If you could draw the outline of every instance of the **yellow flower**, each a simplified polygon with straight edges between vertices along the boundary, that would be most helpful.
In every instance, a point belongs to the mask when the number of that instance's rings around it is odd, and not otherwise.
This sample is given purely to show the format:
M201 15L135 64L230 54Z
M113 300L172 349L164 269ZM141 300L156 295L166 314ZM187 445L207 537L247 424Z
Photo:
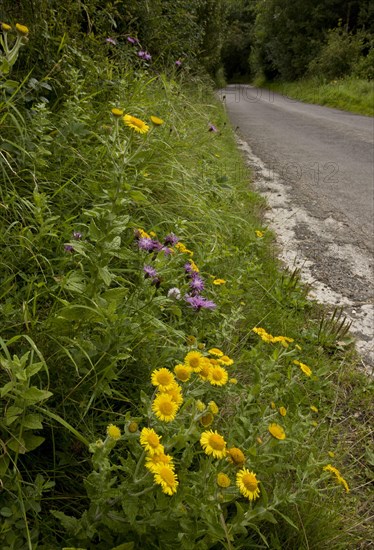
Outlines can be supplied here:
M294 359L293 363L298 366L299 366L302 371L309 377L311 376L312 372L312 370L305 364L299 361L295 360Z
M160 454L155 454L152 456L148 456L146 459L145 467L151 471L152 472L154 472L155 468L156 467L160 464L168 465L170 468L174 470L173 458L169 455L167 455L164 453L158 453Z
M170 466L166 464L161 463L154 467L154 482L160 485L164 493L172 496L177 490L178 483L177 477L174 471Z
M215 458L224 458L226 455L226 443L223 437L215 431L210 430L204 432L201 434L200 443L204 450L207 455L211 455Z
M189 260L190 265L192 270L193 271L197 273L199 272L199 269L195 262L193 260Z
M212 348L208 350L208 353L217 357L222 357L224 354L220 349L216 348Z
M219 410L218 406L217 405L214 401L210 401L208 405L208 406L210 410L214 415L218 414Z
M120 117L123 116L123 110L119 108L112 108L111 110L112 114L116 117Z
M225 385L227 383L228 379L228 374L226 370L222 367L220 366L212 366L209 376L209 381L212 385L221 386Z
M10 31L11 30L11 26L5 23L2 23L1 26L3 31L6 32Z
M341 474L339 470L331 465L330 463L323 468L323 470L330 472L335 475L336 479L337 482L343 485L347 493L350 491L348 484Z
M261 445L263 443L263 439L262 441L261 437L258 436L256 439L257 443Z
M195 345L197 341L196 337L192 335L188 335L186 339L187 340L187 344L190 346L191 346Z
M210 412L205 413L200 419L200 422L202 426L206 428L210 426L213 422L214 418L213 414Z
M157 236L157 235L154 231L150 231L149 235L151 236L149 237L156 238Z
M239 448L233 447L234 448L227 449L228 460L235 465L241 467L244 465L245 461L245 457L243 453Z
M255 230L255 233L258 238L262 238L264 236L264 232L259 230Z
M315 421L312 421L312 425L315 427L319 426L317 425L319 424Z
M275 343L279 342L281 343L283 347L287 348L290 342L291 344L294 340L291 338L290 338L283 336L275 336L274 338L273 336L272 342Z
M29 30L27 26L17 23L16 25L16 29L21 35L26 36L29 32Z
M160 393L165 394L171 397L172 400L178 405L178 409L183 402L182 388L177 384L179 383L175 382L172 386L172 387L167 390L160 390L159 389Z
M206 408L206 406L201 400L197 400L196 403L196 407L199 412L203 412Z
M230 378L229 381L230 384L237 384L238 382L239 381L235 378Z
M219 364L226 366L231 366L234 362L234 360L230 358L226 355L222 355L218 360Z
M131 115L127 114L123 116L123 120L125 125L133 129L137 132L143 134L147 133L149 131L149 127L146 123L139 119Z
M202 361L202 365L201 369L198 374L200 379L205 381L209 379L210 374L211 370L211 364L208 358L204 357Z
M222 488L226 488L230 486L231 485L231 481L230 479L225 473L221 472L219 473L218 473L216 481L218 486Z
M108 437L116 441L120 439L121 435L121 430L115 425L111 424L107 426L107 433Z
M259 481L257 478L255 473L251 472L247 469L241 469L237 474L236 479L236 483L242 495L246 497L251 501L252 501L259 497L260 492L259 487Z
M260 327L255 327L251 330L261 337L261 339L267 343L271 343L273 340L273 336L270 334L266 332L266 330Z
M158 436L154 430L147 428L143 428L141 432L140 439L140 443L150 455L159 454L164 452L164 448L162 444L161 446L160 440L162 436Z
M178 406L172 398L171 396L165 393L161 393L157 395L152 405L152 409L158 419L162 421L169 422L175 419L176 414L178 410Z
M165 122L162 119L156 116L151 116L150 118L153 124L157 126L161 125Z
M182 242L178 242L175 246L179 252L188 254L192 257L193 256L193 252L188 249Z
M175 382L174 374L166 368L161 368L153 371L151 377L151 383L159 388L163 390L167 390L171 388Z
M136 231L141 238L150 238L150 235L141 228L138 228Z
M269 425L268 429L271 435L277 439L280 440L284 440L286 437L283 427L276 423L273 423Z
M183 364L179 364L174 367L174 372L176 376L180 381L185 382L189 380L191 376L192 370L190 367Z
M271 408L274 410L276 407L275 402L272 401L271 404Z
M128 427L128 431L131 433L135 433L138 429L138 423L133 421L129 423Z
M226 282L226 280L218 278L213 280L213 284L218 286L221 285L225 284Z
M279 412L283 417L286 416L287 412L286 408L282 406L279 408Z
M335 456L335 453L331 451L328 451L328 455L332 458L336 457Z
M198 347L199 350L204 350L205 348L205 344L203 343L198 343L197 347Z
M184 359L184 363L187 367L191 368L194 372L198 372L202 369L204 356L198 351L191 351L189 352L188 352Z
M316 407L313 405L311 405L310 408L310 410L316 413L317 413L319 412L317 407Z

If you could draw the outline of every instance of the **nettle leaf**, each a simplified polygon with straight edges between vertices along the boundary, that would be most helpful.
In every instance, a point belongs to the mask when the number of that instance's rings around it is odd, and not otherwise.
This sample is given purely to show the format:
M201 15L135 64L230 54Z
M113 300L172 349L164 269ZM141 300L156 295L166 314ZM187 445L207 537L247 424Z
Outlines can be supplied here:
M78 271L70 272L67 277L63 280L62 285L65 289L80 294L84 293L86 286L85 278L82 273Z

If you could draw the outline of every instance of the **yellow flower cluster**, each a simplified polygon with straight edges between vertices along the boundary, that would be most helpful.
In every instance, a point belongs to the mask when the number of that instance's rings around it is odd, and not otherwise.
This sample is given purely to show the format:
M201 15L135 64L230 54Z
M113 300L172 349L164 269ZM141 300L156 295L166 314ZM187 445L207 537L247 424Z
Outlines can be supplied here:
M347 493L350 491L349 487L347 482L341 474L339 470L330 464L328 464L322 469L329 472L335 475L336 481L342 485Z
M175 246L180 253L188 254L191 258L193 256L193 252L186 247L183 243L179 241Z
M154 482L161 486L163 492L171 496L177 491L177 487L179 483L175 472L175 468L172 457L164 453L164 448L160 441L162 436L159 436L152 428L143 428L140 437L140 443L147 454L145 466L151 471L154 476Z
M261 339L267 343L280 343L284 347L288 347L289 343L292 343L294 340L291 338L284 336L274 336L269 333L264 329L260 327L255 327L251 330L261 337Z
M312 373L312 370L305 364L297 360L294 360L293 363L298 366L299 366L302 371L306 376L310 377Z
M29 34L29 30L27 26L17 23L15 26L17 32L22 36L26 36ZM1 28L3 32L8 32L10 31L12 27L9 25L5 23L1 23Z
M169 422L175 419L175 417L179 408L183 402L182 390L177 382L173 373L166 368L161 368L154 371L151 376L151 381L153 385L157 387L157 394L152 404L152 410L158 419L165 422Z

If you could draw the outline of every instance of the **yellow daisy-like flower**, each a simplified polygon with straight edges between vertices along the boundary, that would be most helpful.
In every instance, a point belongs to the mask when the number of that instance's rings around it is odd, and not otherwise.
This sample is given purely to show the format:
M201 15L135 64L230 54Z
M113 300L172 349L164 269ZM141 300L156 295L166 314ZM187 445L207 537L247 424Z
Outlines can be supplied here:
M226 282L226 280L218 278L213 280L213 284L218 286L221 285L225 284Z
M264 232L259 230L255 230L255 233L258 238L262 238L264 236Z
M208 352L209 354L217 357L222 357L224 354L220 349L216 348L212 348L208 350Z
M234 360L230 358L226 355L222 355L218 360L218 361L221 365L230 366L234 363Z
M268 429L271 435L277 439L280 440L284 440L286 437L285 431L284 431L283 427L276 423L273 423L269 425Z
M218 474L216 480L218 486L222 488L226 488L230 486L231 485L231 481L230 479L225 473L221 472L219 473Z
M241 469L237 474L236 479L236 483L242 495L252 501L258 498L260 493L259 486L260 481L257 479L256 474L252 472L247 469Z
M279 408L279 412L283 417L286 416L287 412L286 408L282 406Z
M3 23L2 22L1 27L4 32L7 32L11 30L11 26L5 23Z
M272 342L275 343L280 342L283 347L287 348L289 345L289 343L291 343L295 340L293 339L288 337L282 336L276 336L272 338Z
M178 406L172 398L171 396L165 393L160 393L155 399L152 404L152 409L158 419L165 422L169 422L175 419L176 414L178 410Z
M124 113L122 109L118 108L113 108L112 107L111 112L115 117L119 117L123 116L123 112Z
M299 366L303 373L310 377L312 373L312 370L305 364L297 360L294 360L293 363L298 366Z
M156 467L161 464L166 465L167 465L172 469L174 470L173 458L169 455L167 455L164 453L159 453L161 454L156 454L152 456L148 456L146 459L145 466L148 469L152 472L154 472Z
M228 379L228 374L226 370L222 367L220 366L213 366L210 371L209 377L209 381L212 385L221 386L225 385L227 383Z
M149 131L149 127L145 122L140 119L128 114L127 114L123 116L123 118L124 124L139 133L144 134L148 132Z
M192 335L188 335L187 338L187 343L190 347L191 346L195 345L197 341L196 337Z
M154 479L155 483L161 485L162 491L166 494L172 496L177 491L177 487L179 483L176 475L173 469L168 465L162 463L154 467Z
M251 330L254 332L259 336L261 337L261 339L267 343L272 343L273 339L273 336L270 334L266 332L266 330L260 327L255 327Z
M159 454L164 452L164 448L160 441L162 436L158 436L154 430L147 428L143 428L141 432L140 439L140 444L144 447L145 451L149 453L151 456L155 454Z
M217 405L214 401L210 401L208 405L208 406L210 410L214 415L218 414L219 410L218 406Z
M190 367L183 364L179 364L174 367L174 372L176 376L180 381L185 382L189 380L191 376L192 370Z
M171 388L175 382L174 374L166 368L161 368L153 371L151 377L151 383L155 386L162 390L167 390Z
M208 412L201 417L200 420L201 425L205 428L209 427L213 422L214 418L214 415L210 412Z
M330 464L328 464L322 469L329 472L335 475L336 481L341 484L342 484L348 494L349 490L350 491L348 484L338 469L334 467Z
M233 447L234 448L227 449L227 453L228 459L231 463L237 466L241 467L244 465L245 461L245 456L241 450L239 448Z
M199 412L203 412L206 408L206 406L201 400L197 400L196 403L196 407Z
M203 362L204 356L198 351L191 351L185 356L184 360L184 364L195 372L199 372L202 368L204 361Z
M150 234L149 234L142 229L143 228L138 228L136 231L141 238L151 238Z
M138 423L133 421L129 423L128 427L128 431L131 433L136 433L138 429Z
M17 23L16 25L16 29L20 34L24 36L28 35L29 31L28 27L24 25Z
M209 358L209 360L212 366L216 366L220 364L219 363L218 360L213 358Z
M153 124L157 126L164 124L164 121L160 118L156 116L151 116L150 118Z
M179 252L187 254L191 257L193 256L193 252L186 247L183 243L179 241L175 246Z
M111 424L107 426L107 433L108 437L116 441L120 439L121 435L121 430L116 425L112 424Z
M192 260L189 261L192 271L195 271L193 272L198 273L199 271L199 269L195 262Z
M208 358L204 357L202 361L202 365L201 369L198 373L200 379L204 381L208 380L210 375L211 369L211 364Z
M230 378L229 381L230 384L234 384L234 385L238 383L238 380L235 378Z
M171 397L171 398L177 405L179 409L180 406L183 402L183 396L181 387L179 386L177 382L175 382L172 387L167 390L161 390L160 393L165 394Z
M215 431L210 430L204 432L201 434L200 443L203 448L205 453L219 459L226 457L226 443L223 437Z
M316 413L320 412L319 411L317 407L313 405L311 405L310 408L310 410Z

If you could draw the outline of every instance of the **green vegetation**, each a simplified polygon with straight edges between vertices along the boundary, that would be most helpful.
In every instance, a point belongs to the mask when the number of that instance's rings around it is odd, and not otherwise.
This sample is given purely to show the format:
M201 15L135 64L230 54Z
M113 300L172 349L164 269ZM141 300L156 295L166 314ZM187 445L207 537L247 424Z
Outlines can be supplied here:
M24 18L22 28L3 27L10 49L21 35L24 43L14 64L6 47L2 50L0 90L0 168L1 315L0 344L0 479L0 546L3 550L73 548L112 550L149 549L238 549L242 548L327 549L363 548L370 543L369 485L373 460L369 444L370 381L355 372L355 357L340 316L328 320L318 306L309 301L296 273L281 272L273 254L271 232L260 223L264 202L249 188L249 179L221 104L216 100L207 78L198 78L185 62L175 65L175 57L156 60L148 42L127 41L127 33L113 38L112 4L102 11L99 2L71 2L56 17L54 4L41 2L36 11L25 2L25 12L36 18L35 28ZM91 27L82 33L82 21Z

